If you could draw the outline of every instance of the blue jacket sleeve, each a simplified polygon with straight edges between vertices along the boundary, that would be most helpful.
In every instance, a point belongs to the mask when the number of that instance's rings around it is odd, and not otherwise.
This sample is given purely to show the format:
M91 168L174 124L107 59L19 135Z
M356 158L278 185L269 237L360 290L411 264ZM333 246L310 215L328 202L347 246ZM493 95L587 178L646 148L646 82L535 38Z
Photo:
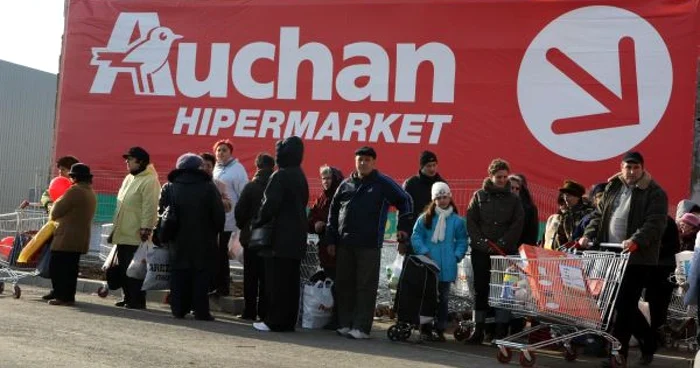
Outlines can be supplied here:
M463 259L469 247L466 229L466 222L461 218L457 217L455 231L455 256L458 262Z
M429 253L429 249L427 246L426 241L428 233L424 225L425 216L421 216L415 223L411 237L411 242L413 249L416 254L423 255Z
M397 228L399 231L403 231L410 235L412 229L414 216L413 211L413 204L411 196L395 182L391 179L383 175L379 178L382 182L383 194L389 203L398 209L398 221Z

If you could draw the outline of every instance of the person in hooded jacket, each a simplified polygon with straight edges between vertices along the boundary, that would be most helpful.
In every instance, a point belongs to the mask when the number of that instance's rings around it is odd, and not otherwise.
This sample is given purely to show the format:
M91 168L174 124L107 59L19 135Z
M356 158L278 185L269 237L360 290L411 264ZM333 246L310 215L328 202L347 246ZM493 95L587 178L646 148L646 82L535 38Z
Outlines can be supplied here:
M146 150L140 147L132 147L122 156L126 162L129 173L125 178L117 195L117 204L113 222L113 229L108 239L108 243L117 245L118 268L123 291L124 299L114 305L134 309L146 309L146 292L141 290L144 281L126 276L126 270L140 244L149 240L158 218L158 198L161 188L154 165L150 163L150 155Z
M326 277L335 281L336 275L336 265L335 256L329 255L327 244L325 237L326 230L326 226L329 214L331 202L338 187L344 179L342 172L338 169L327 165L322 165L319 170L323 190L310 209L308 216L308 233L317 234L319 238L318 244L318 252L320 264ZM337 306L334 304L332 318L328 325L324 326L325 329L334 330L338 328L337 317ZM333 287L332 292L335 300L335 287Z
M275 163L273 157L267 154L261 153L256 158L255 164L257 169L252 180L245 185L234 210L236 223L240 229L239 241L244 249L244 298L245 302L244 311L240 318L248 320L265 319L266 313L266 308L264 280L264 260L258 253L248 249L250 238L252 220L259 210L262 202L264 191L273 172Z
M426 207L432 203L431 196L431 189L434 183L439 182L447 183L438 172L438 160L435 153L426 150L421 152L419 160L420 168L418 174L407 179L403 184L403 188L411 197L413 201L413 213L414 223L421 214L425 211ZM402 243L399 244L399 251L401 254L412 253L410 243ZM412 229L414 224L410 224Z
M173 240L166 243L169 249L171 274L170 297L171 312L175 318L182 319L192 310L195 319L207 321L215 320L209 310L208 290L216 266L218 243L218 234L223 231L225 220L225 212L220 193L209 174L200 169L203 161L199 155L187 152L178 158L175 169L168 174L168 182L163 186L159 203L159 211L164 213L166 206L175 211L178 227Z
M300 292L300 272L301 260L304 254L307 240L307 221L306 208L309 197L308 184L301 165L303 159L304 147L301 137L293 136L277 142L276 147L276 161L279 168L270 177L257 218L253 221L252 228L256 229L272 223L273 227L272 243L270 247L261 251L264 261L267 310L264 321L252 324L254 328L260 331L294 331L298 315Z
M458 263L463 259L468 247L465 221L459 217L457 208L452 198L451 190L446 183L436 182L432 187L432 195L433 201L415 223L411 240L414 252L421 255L427 255L440 267L439 282L438 286L439 296L437 319L434 327L435 335L426 335L426 331L422 331L423 339L445 342L444 332L447 326L448 318L448 298L450 291L450 285L456 280Z
M471 260L473 268L475 296L474 317L475 327L470 337L465 342L469 344L480 344L484 338L486 315L489 309L488 300L491 262L490 255L498 253L489 243L499 247L501 251L507 254L517 254L521 234L524 220L524 211L519 197L511 192L508 177L510 170L508 163L501 159L494 159L489 166L488 171L489 176L484 180L482 189L475 192L467 209L467 229L472 247ZM509 312L504 310L496 310L496 338L506 337L511 317Z

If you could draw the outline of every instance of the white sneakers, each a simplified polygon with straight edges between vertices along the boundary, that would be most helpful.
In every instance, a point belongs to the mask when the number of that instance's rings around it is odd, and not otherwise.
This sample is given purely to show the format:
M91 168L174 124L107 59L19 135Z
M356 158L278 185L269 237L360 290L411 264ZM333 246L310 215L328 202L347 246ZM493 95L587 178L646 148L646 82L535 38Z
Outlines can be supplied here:
M255 322L257 323L253 323L253 327L257 330L263 332L268 332L272 330L263 322Z
M341 336L348 336L348 335L351 330L350 328L344 327L336 330L337 334Z
M355 329L353 329L348 332L347 336L351 338L359 340L364 339L369 339L370 337L370 335L360 331L361 330Z

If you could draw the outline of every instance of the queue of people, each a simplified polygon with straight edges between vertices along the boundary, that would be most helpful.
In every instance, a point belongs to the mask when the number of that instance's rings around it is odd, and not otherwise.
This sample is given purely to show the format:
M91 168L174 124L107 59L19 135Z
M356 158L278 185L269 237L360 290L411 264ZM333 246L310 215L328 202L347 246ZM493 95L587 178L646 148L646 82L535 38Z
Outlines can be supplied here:
M462 219L452 196L451 188L438 172L438 156L426 150L419 156L419 172L401 185L378 170L378 153L370 146L355 150L354 170L345 178L339 169L326 165L319 168L319 178L323 189L307 215L310 188L303 170L304 142L295 136L277 142L275 157L262 153L255 159L255 173L250 183L245 169L233 155L234 145L228 140L215 142L212 153L186 153L179 157L162 188L147 150L133 146L123 155L128 172L118 192L110 243L116 244L124 299L115 305L139 310L147 307L141 281L125 274L139 244L150 240L161 216L168 211L176 213L178 229L173 238L159 245L169 248L171 270L171 308L174 318L183 318L193 310L195 320L214 320L209 311L209 295L229 295L228 248L234 234L245 250L244 273L245 310L241 318L254 321L253 327L260 331L286 332L295 330L299 305L300 268L309 233L319 236L319 259L324 273L335 281L333 318L326 328L333 329L340 335L356 339L370 338L377 295L381 251L390 205L398 209L397 238L401 254L426 255L439 265L439 305L436 322L420 331L430 341L445 341L449 287L456 280L457 266L469 249L474 273L474 328L466 343L476 344L513 333L520 329L507 310L494 310L488 305L491 256L495 254L516 254L521 244L537 244L554 249L573 246L588 249L607 242L621 243L632 255L621 285L615 316L612 333L622 344L621 355L627 356L632 334L640 343L643 366L652 362L659 341L656 331L664 322L672 285L664 281L673 266L673 254L693 248L700 225L700 205L674 218L669 217L667 195L646 169L640 152L629 152L622 157L619 171L608 180L594 186L587 196L584 185L567 179L559 189L558 212L549 217L544 237L538 237L539 214L524 174L513 174L507 161L495 158L490 164L481 188L474 193ZM96 201L89 167L74 160L66 174L74 184L63 197L51 204L51 218L60 222L51 250L53 292L46 296L54 305L71 305L74 301L78 259L87 249L90 223L95 211ZM644 288L652 311L652 323L648 323L636 306ZM251 246L260 236L267 237L264 245ZM67 160L56 162L63 176ZM488 316L495 316L495 326L486 325Z

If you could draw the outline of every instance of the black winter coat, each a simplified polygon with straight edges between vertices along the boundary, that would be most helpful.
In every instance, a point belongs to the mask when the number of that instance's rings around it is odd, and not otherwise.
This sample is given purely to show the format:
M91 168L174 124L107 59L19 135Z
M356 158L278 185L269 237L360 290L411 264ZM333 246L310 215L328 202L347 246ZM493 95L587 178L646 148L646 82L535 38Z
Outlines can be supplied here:
M259 228L270 222L274 224L272 248L264 251L260 255L301 260L305 252L307 241L307 221L306 208L309 197L308 184L304 173L300 166L303 158L303 143L299 137L293 136L277 143L276 150L276 159L279 169L272 174L264 193L263 200L257 219L253 223L253 228Z
M413 221L415 222L425 209L432 201L431 196L432 185L436 182L446 182L438 173L433 177L425 176L420 170L418 174L405 181L403 185L404 190L411 196L413 203Z
M240 241L242 246L246 249L250 239L251 225L253 220L259 211L262 201L264 192L273 171L272 169L260 169L255 174L252 180L246 184L242 190L238 201L235 206L234 213L235 219L237 226L240 230Z
M507 254L516 254L520 244L518 244L523 228L524 212L520 198L511 192L509 181L504 188L497 188L489 178L484 181L483 188L475 193L468 207L466 217L468 234L470 238L473 251L494 254L486 242L487 239L498 244Z
M225 214L220 193L208 174L198 169L176 169L168 174L168 182L162 188L159 203L159 214L163 212L166 207L174 202L178 224L178 228L174 241L169 243L171 268L179 270L188 269L202 270L206 269L213 270L216 265L218 234L224 230Z

